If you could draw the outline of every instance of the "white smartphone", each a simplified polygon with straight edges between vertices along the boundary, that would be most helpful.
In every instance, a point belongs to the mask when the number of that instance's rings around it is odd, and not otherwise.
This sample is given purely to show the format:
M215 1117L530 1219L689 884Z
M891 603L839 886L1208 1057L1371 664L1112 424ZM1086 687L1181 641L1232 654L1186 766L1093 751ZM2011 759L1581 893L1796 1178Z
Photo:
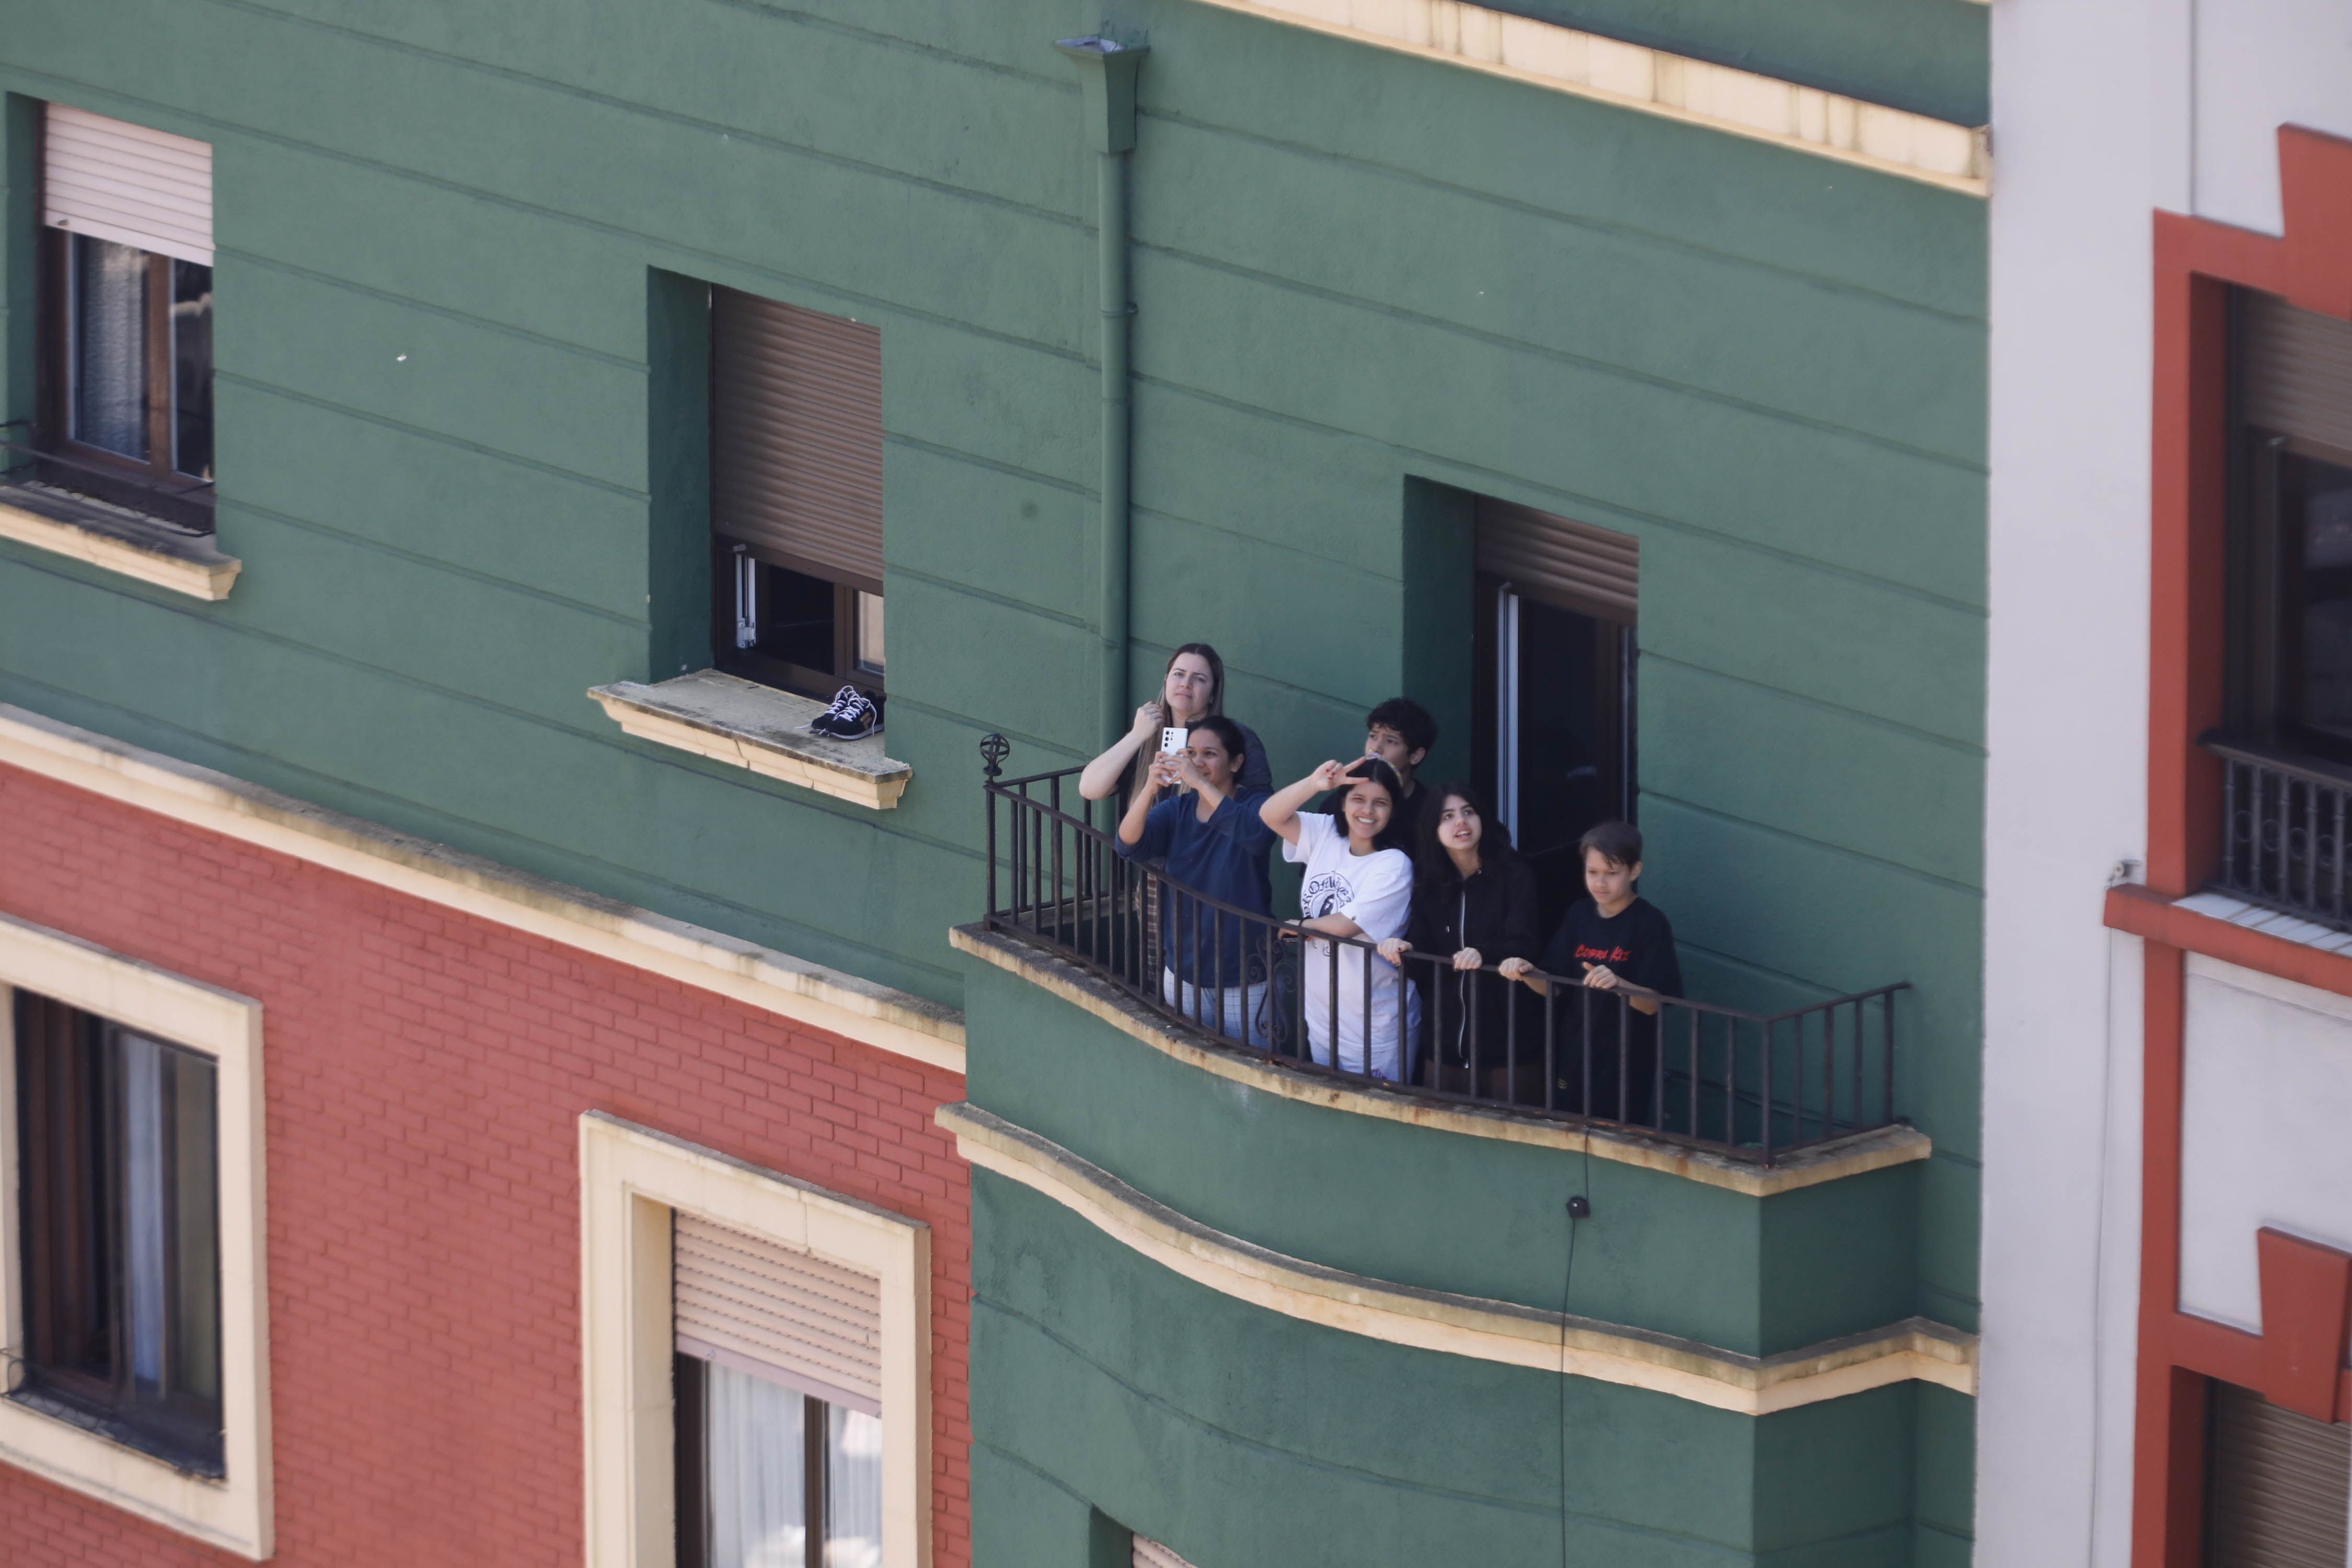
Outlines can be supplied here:
M1161 731L1160 752L1163 755L1171 755L1184 752L1187 748L1188 731L1187 727L1164 727Z

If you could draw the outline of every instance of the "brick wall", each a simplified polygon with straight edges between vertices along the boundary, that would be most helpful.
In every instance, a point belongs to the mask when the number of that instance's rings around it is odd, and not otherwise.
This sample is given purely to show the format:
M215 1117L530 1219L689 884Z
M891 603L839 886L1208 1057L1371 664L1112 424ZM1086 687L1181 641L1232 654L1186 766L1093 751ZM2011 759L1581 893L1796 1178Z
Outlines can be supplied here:
M277 1551L278 1563L578 1564L583 1550L577 1116L599 1109L928 1223L932 1228L934 1549L940 1568L969 1563L965 1371L970 1241L967 1170L930 1113L963 1093L961 1079L697 990L0 766L0 910L258 999L264 1010ZM239 1560L0 1465L0 1532L8 1563L219 1564Z

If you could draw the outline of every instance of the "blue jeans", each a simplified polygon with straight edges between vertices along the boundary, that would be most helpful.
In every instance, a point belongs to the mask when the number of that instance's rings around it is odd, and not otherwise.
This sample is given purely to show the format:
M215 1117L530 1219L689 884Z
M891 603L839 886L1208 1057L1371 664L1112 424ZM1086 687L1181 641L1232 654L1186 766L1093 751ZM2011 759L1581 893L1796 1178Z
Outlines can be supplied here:
M1197 987L1190 981L1180 982L1172 970L1163 968L1163 999L1198 1025L1207 1025L1227 1037L1262 1050L1269 1048L1270 1036L1266 984L1263 983L1226 988Z

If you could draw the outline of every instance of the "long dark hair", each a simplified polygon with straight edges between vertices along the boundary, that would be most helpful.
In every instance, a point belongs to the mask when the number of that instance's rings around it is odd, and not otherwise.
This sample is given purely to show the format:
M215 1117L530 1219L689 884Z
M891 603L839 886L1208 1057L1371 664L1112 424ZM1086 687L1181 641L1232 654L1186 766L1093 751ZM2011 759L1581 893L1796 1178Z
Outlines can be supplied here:
M1389 822L1373 842L1375 850L1393 848L1410 854L1412 838L1412 825L1408 821L1405 798L1400 778L1385 761L1377 757L1365 757L1349 766L1347 782L1324 794L1315 809L1339 820L1342 837L1348 835L1343 815L1344 801L1356 784L1369 782L1381 785L1388 793L1391 806Z
M1468 783L1452 782L1433 788L1425 787L1415 838L1415 881L1422 889L1437 890L1451 887L1459 878L1452 858L1438 838L1440 822L1447 801L1458 798L1475 813L1482 827L1477 849L1483 868L1499 869L1517 856L1507 826L1496 817L1480 791Z

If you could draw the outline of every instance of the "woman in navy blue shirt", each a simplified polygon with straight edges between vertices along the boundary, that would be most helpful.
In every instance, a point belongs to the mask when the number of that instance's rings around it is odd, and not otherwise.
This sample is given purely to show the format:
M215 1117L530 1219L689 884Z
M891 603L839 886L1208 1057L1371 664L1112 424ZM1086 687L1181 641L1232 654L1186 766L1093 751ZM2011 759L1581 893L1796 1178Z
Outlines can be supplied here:
M1117 829L1117 851L1124 859L1164 861L1160 927L1163 951L1163 997L1189 1019L1262 1048L1267 1044L1265 929L1202 901L1203 898L1263 918L1271 915L1267 855L1276 837L1258 815L1265 790L1244 791L1237 780L1248 763L1244 731L1232 720L1211 714L1192 721L1184 752L1154 757L1145 787L1136 791Z

